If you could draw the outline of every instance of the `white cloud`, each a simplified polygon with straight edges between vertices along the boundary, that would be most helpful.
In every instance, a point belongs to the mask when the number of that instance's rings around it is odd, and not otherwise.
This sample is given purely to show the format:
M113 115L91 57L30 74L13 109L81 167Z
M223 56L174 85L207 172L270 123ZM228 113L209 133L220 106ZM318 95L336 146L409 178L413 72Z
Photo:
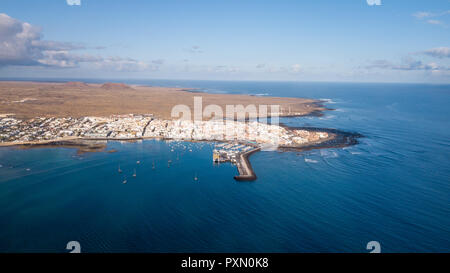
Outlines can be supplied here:
M102 57L85 54L84 55L74 54L68 51L54 50L49 50L44 52L43 58L38 60L43 65L59 67L63 68L67 68L78 67L79 63L86 62L92 63L96 62L100 62L104 61Z
M40 41L41 33L40 28L35 27L27 23L23 23L5 14L0 14L0 65L15 64L29 65L37 62L36 59L42 56L41 50L34 45Z
M61 42L45 40L41 40L42 34L41 29L25 22L22 22L5 14L0 14L0 66L12 66L16 65L39 66L66 68L72 68L77 67L82 63L90 63L99 68L117 71L129 71L158 70L160 65L164 63L164 59L157 59L152 61L152 65L145 62L129 58L113 57L106 58L87 54L78 54L73 51L87 49L82 45L65 42Z
M420 20L429 19L425 21L426 23L434 25L440 25L445 26L445 24L442 20L432 19L430 18L436 18L444 16L450 14L450 10L446 10L446 11L436 13L425 11L420 11L413 14L411 15L413 16Z
M388 69L392 70L411 71L421 70L428 71L450 71L450 67L442 66L438 65L438 64L433 62L426 64L421 61L417 61L412 59L406 59L400 64L395 64L386 60L378 60L373 62L369 65L368 65L363 68L370 69Z
M66 0L67 5L73 6L75 5L80 6L81 4L81 0Z
M98 68L115 71L130 72L142 71L147 70L151 70L155 71L159 69L159 66L152 66L145 62L136 60L131 58L111 57L99 60L94 63Z
M301 65L299 64L295 64L291 66L291 72L296 73L302 72L301 71Z
M156 60L152 60L152 63L157 65L161 65L164 64L165 60L163 59L154 59Z
M427 18L428 17L432 17L433 15L434 14L430 12L426 12L420 11L422 12L417 12L413 14L413 16L419 19Z
M381 0L366 0L368 5L373 6L373 5L377 5L377 6L381 5Z
M98 61L98 57L74 54L72 50L86 49L83 45L64 42L41 40L42 32L40 28L13 18L5 14L0 14L0 66L15 65L37 65L63 67L73 67L77 66L79 62L89 62Z
M427 50L420 52L420 53L431 56L437 58L450 58L450 47L437 47L439 48L435 48Z
M446 10L446 11L436 13L425 11L420 11L413 14L413 16L419 19L434 17L439 17L450 14L450 10Z
M209 66L204 68L207 72L222 73L236 73L241 71L241 69L237 67L233 66L222 65L218 65L216 66Z
M195 45L187 49L188 52L193 53L203 53L203 51L200 47L200 46Z
M256 68L259 69L263 69L264 72L274 74L285 74L283 75L290 74L296 74L304 72L304 68L302 65L298 64L289 65L281 66L273 65L269 65L263 64L265 65L257 65Z
M436 25L440 25L444 23L438 20L432 19L429 20L427 20L427 23Z

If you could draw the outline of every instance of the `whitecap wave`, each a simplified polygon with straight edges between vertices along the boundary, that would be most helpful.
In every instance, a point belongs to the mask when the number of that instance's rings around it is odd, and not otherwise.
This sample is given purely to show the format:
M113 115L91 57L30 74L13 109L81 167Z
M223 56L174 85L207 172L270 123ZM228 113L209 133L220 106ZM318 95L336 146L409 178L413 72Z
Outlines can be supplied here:
M322 99L318 99L325 102L326 103L333 104L337 103L337 102L331 99L327 98L320 98Z
M321 156L325 158L336 158L340 156L336 153L338 152L332 151L321 150Z
M341 149L348 151L350 154L354 155L358 155L364 153L361 151L355 151L353 147L345 147Z
M324 116L319 118L319 119L324 120L332 119L336 117L335 115L326 115Z
M318 163L318 161L316 160L305 158L305 160L304 158L305 162L310 163Z

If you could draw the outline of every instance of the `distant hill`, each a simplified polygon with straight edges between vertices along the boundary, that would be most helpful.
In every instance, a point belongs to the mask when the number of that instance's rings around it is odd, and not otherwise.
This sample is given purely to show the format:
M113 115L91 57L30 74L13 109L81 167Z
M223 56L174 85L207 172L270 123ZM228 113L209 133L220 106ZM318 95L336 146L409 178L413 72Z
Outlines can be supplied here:
M69 82L67 82L63 85L70 87L88 87L89 85L83 82L73 81Z
M108 89L133 89L132 87L126 84L122 83L111 83L107 82L109 83L104 83L101 87L101 88Z

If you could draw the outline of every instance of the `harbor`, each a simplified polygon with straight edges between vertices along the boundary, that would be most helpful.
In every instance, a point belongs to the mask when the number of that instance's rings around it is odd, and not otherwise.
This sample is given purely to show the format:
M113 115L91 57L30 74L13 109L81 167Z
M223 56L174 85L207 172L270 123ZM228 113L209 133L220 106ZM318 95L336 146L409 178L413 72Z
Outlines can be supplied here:
M225 162L231 162L231 164L236 165L239 175L234 176L234 179L238 181L253 181L257 179L257 177L248 159L250 155L262 149L258 145L251 143L242 143L238 142L236 143L223 143L216 145L213 151L213 160L214 164L219 164Z
M167 161L167 168L170 168L174 161L179 161L179 151L187 151L192 152L192 147L180 144L180 142L191 142L216 143L212 155L214 164L229 162L237 167L238 174L233 178L238 181L253 181L257 178L248 159L250 155L266 147L287 147L300 148L313 144L325 142L335 138L337 134L323 130L310 130L306 128L291 128L273 124L262 123L255 121L240 121L218 120L204 121L178 120L165 120L156 118L151 114L129 115L113 115L108 117L52 118L41 117L28 120L16 119L12 117L0 118L0 146L19 145L26 147L53 145L69 146L80 145L80 152L99 151L103 150L105 146L105 141L140 141L146 139L158 139L168 141L173 141L170 152L177 150L176 155ZM131 177L137 177L136 170ZM156 169L153 164L152 169Z
M13 142L18 147L22 149L53 147L77 148L77 154L93 152L103 152L113 153L117 150L106 150L107 143L111 141L123 143L139 142L152 139L167 142L169 146L172 156L163 163L167 168L171 168L173 164L178 162L185 153L193 153L194 144L202 146L212 146L212 158L213 164L218 165L225 163L230 163L237 168L238 174L233 177L237 181L255 181L257 177L248 158L257 151L287 151L291 150L296 151L301 151L315 149L350 146L357 143L356 139L362 135L331 129L319 128L307 128L301 127L295 128L291 128L281 125L280 128L291 134L289 137L291 141L285 141L280 145L276 146L258 139L260 141L244 140L219 141L209 140L175 139L163 136L157 137L137 137L128 139L116 138L95 138L83 136L73 137L67 137L57 140L44 140L25 143ZM156 170L157 162L153 161L151 169ZM136 177L137 173L132 169L131 177ZM134 162L139 166L142 162L138 160ZM118 173L122 172L121 166L118 166ZM198 176L196 173L194 181L198 181ZM128 179L124 178L124 185Z
M186 152L190 154L194 145L196 145L201 149L209 146L212 151L212 161L215 166L225 163L230 163L237 168L238 174L233 177L237 181L253 181L257 179L257 177L250 163L249 158L252 154L261 150L260 146L254 143L236 142L230 142L212 143L208 144L203 142L196 142L198 143L174 141L167 140L166 142L168 146L171 155L164 161L167 165L163 168L171 168L171 164L176 164ZM128 182L126 175L124 173L130 173L133 178L137 178L137 167L141 165L141 161L137 160L134 166L127 165L129 170L124 171L120 164L118 165L117 172L123 177L123 185ZM199 181L199 172L195 171L193 174L193 181ZM151 168L153 171L157 171L155 159L151 163ZM176 159L169 159L176 155Z

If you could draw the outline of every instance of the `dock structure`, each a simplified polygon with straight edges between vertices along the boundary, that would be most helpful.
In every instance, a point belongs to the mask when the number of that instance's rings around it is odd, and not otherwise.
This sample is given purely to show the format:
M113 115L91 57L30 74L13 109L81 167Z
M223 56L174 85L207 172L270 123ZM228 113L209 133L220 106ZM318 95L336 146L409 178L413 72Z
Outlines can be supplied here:
M240 181L253 181L257 179L256 174L255 174L251 165L248 159L249 156L254 153L261 150L261 149L262 148L258 147L245 152L239 154L239 155L236 160L236 164L238 169L239 175L235 176L234 177L235 180Z
M233 178L240 181L251 181L256 180L256 176L254 172L248 159L249 156L255 152L261 150L260 146L253 143L245 143L235 142L237 143L222 144L216 145L216 149L213 150L213 162L215 163L230 162L235 165L236 164L239 174Z

